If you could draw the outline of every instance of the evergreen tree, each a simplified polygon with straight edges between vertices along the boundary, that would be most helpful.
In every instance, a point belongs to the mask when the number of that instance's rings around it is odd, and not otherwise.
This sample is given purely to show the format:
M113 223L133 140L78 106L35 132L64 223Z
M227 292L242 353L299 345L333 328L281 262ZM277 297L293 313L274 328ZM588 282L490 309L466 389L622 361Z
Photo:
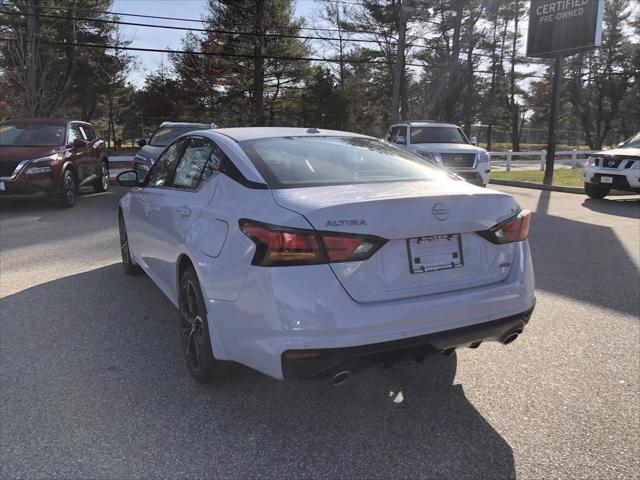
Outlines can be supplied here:
M601 149L605 142L616 143L613 136L618 137L617 131L621 132L622 126L619 118L622 113L622 107L626 105L625 98L631 89L634 72L633 63L634 59L633 48L625 33L625 23L629 13L630 0L608 0L605 5L604 24L601 47L591 51L579 54L569 59L567 67L567 72L570 79L566 84L574 115L580 122L590 149Z
M308 54L307 46L294 36L299 34L302 21L294 18L292 0L209 0L206 28L238 33L208 33L202 36L188 35L183 43L183 49L208 52L212 56L192 55L173 55L172 60L180 87L194 95L194 103L200 106L212 116L226 125L273 125L291 116L291 112L283 111L287 91L301 87L309 67L307 62L285 59L304 57Z
M0 43L0 65L10 89L19 97L22 105L20 114L28 116L73 116L89 120L104 113L105 97L116 85L124 86L124 76L131 60L128 56L115 52L107 46L118 43L123 44L117 36L117 25L96 21L114 19L114 17L99 12L111 8L112 0L77 0L65 6L53 0L35 0L27 2L16 0L8 0L3 5L4 13L0 14L0 28L8 33L9 41ZM77 42L105 46L102 48L84 48L76 46Z

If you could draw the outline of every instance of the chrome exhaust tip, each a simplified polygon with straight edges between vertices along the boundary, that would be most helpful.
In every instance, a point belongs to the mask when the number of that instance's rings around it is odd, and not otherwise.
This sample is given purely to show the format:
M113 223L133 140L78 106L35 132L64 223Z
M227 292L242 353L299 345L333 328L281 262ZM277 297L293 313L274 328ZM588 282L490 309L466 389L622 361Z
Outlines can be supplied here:
M331 383L333 386L337 386L342 384L346 382L349 378L352 372L348 371L341 371L333 376L331 380Z
M502 340L502 343L505 345L509 344L516 340L518 337L522 332L522 330L516 330L512 332L511 332L505 336Z

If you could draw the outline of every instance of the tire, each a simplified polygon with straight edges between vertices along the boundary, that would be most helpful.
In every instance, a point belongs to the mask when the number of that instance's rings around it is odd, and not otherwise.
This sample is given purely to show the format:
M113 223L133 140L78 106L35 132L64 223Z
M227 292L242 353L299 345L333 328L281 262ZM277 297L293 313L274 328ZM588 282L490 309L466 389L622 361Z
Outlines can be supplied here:
M125 222L124 221L122 214L119 214L119 221L118 219L119 226L120 248L122 259L122 263L126 274L131 275L135 275L140 273L141 269L134 261L131 256Z
M222 379L226 375L225 363L215 359L211 344L205 303L195 271L192 267L187 267L180 277L179 290L179 319L180 341L188 370L196 382L205 383Z
M585 182L584 185L585 192L587 196L593 199L602 199L608 195L610 191L610 188Z
M64 208L69 208L74 206L76 201L77 195L77 187L75 177L73 173L69 168L63 172L61 182L59 197L59 205Z
M99 178L94 181L93 185L94 191L98 193L104 192L108 189L109 177L109 170L108 163L104 160L102 160L100 168L100 174Z

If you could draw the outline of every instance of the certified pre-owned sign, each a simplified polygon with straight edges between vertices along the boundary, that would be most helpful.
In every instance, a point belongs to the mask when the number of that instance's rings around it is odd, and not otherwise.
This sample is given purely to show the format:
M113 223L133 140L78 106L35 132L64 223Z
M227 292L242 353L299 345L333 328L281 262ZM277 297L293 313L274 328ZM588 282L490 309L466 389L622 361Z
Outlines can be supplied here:
M531 0L530 5L527 51L527 57L552 57L563 56L594 47L600 46L603 13L605 0Z

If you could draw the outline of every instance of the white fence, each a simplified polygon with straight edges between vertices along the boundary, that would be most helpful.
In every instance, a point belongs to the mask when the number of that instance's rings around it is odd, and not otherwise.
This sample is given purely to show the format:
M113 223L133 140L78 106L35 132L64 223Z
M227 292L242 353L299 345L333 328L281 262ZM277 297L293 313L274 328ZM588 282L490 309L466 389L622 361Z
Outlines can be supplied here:
M492 159L492 166L501 166L500 163L505 163L506 171L511 171L512 166L529 167L535 162L539 162L539 170L543 171L545 168L547 154L547 150L536 151L514 152L510 150L509 151L493 152L489 152ZM555 165L567 165L575 168L579 165L584 165L591 154L595 153L595 151L587 150L576 150L556 151ZM559 157L569 157L567 158L557 158Z

